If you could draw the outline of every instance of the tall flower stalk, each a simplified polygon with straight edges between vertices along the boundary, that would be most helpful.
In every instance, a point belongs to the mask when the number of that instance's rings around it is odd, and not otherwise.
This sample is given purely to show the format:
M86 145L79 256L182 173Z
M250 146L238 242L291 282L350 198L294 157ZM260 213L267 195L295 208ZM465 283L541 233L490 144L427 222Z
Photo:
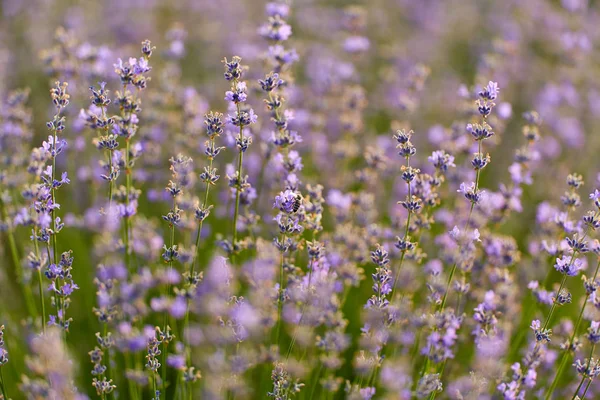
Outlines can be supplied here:
M270 44L264 55L266 67L271 69L263 79L259 80L260 88L268 95L264 101L270 114L275 126L268 143L266 153L262 163L258 184L259 196L263 191L265 169L273 154L273 146L276 151L276 155L280 164L287 162L291 148L296 142L300 142L301 138L296 131L289 131L289 121L293 119L293 110L285 109L284 104L286 100L284 94L285 89L290 87L293 80L290 68L299 59L295 49L286 49L285 45L292 34L292 28L286 21L290 14L290 5L282 2L268 2L265 8L268 21L259 27L258 33ZM285 173L281 178L286 179Z
M109 160L112 162L116 161L120 169L125 171L126 186L123 203L119 205L119 214L123 219L123 229L125 260L128 268L132 270L131 255L131 219L137 212L137 195L133 189L132 182L132 169L135 164L135 160L141 156L142 150L141 146L132 144L132 140L138 131L138 115L141 110L141 101L138 94L147 87L147 82L151 79L145 75L151 70L149 60L155 48L150 41L146 40L142 42L141 50L143 56L138 59L130 58L126 63L119 59L118 63L114 65L116 73L119 77L124 90L116 92L116 101L120 109L120 116L114 116L113 133L123 139L125 143L125 154L117 153L119 160ZM132 93L129 89L130 85L137 93Z
M398 265L393 272L393 281L391 299L393 299L399 276L407 251L415 250L416 242L411 242L409 234L411 219L412 214L419 212L422 206L422 200L412 194L412 183L420 170L410 166L410 158L416 154L416 150L410 140L414 131L398 130L394 137L398 144L395 146L398 150L398 154L406 160L406 165L403 165L401 169L402 174L401 176L407 185L407 196L405 200L399 202L407 212L406 224L403 237L396 237L396 247L400 250L401 254Z
M57 236L65 225L55 211L61 207L56 200L56 190L70 182L65 171L61 175L61 179L57 180L56 169L56 158L66 147L66 141L58 136L65 128L65 117L61 115L62 111L69 103L70 96L67 92L67 83L56 82L56 86L50 90L51 99L56 110L53 120L46 123L48 129L52 132L47 141L43 143L44 150L48 153L51 160L51 165L45 168L41 177L42 181L38 189L37 201L34 206L37 213L46 214L49 218L48 227L43 227L43 231L38 235L38 241L45 242L49 264L44 274L51 281L50 288L53 305L56 309L56 315L49 315L49 324L61 327L64 332L68 332L72 319L66 316L70 301L70 297L74 290L79 288L74 282L71 274L73 259L71 250L64 252L59 256L57 241Z
M106 160L102 165L103 173L100 175L103 180L108 181L109 187L107 199L108 201L108 208L109 214L112 210L112 204L114 188L114 183L117 179L120 171L117 163L115 163L114 152L118 149L119 145L117 137L112 131L114 123L114 118L108 117L107 113L108 107L111 103L109 96L109 92L106 88L106 82L100 82L98 90L90 86L91 95L90 99L93 106L100 109L100 116L92 110L84 111L83 109L80 113L91 128L99 132L98 137L94 139L94 144L97 149L106 151Z
M302 197L294 191L288 189L276 196L273 207L279 210L275 220L278 226L280 237L274 240L275 245L279 251L281 256L279 266L279 283L277 287L277 317L275 335L275 340L278 342L283 322L282 317L283 305L286 299L285 284L285 257L287 253L297 248L297 237L304 229L300 222L302 214L300 208L302 204Z
M454 239L459 249L447 279L444 294L438 307L438 311L433 316L433 332L428 336L427 344L423 350L426 358L419 377L419 385L435 376L435 382L440 382L448 358L454 356L450 348L454 345L456 333L462 322L462 318L456 314L460 311L446 313L445 308L450 288L457 268L465 255L472 254L475 250L474 243L479 241L479 231L476 229L469 233L474 206L480 203L482 196L482 192L479 187L481 170L489 164L490 160L489 154L483 154L482 142L495 134L487 121L495 104L499 91L498 84L491 81L479 93L476 103L477 111L481 118L481 123L468 124L466 129L477 143L477 151L471 161L471 165L476 172L475 181L468 184L462 183L459 190L470 203L467 219L462 230L455 226L450 234ZM434 374L429 374L429 367L431 360L439 364ZM430 400L435 398L439 391L437 388L427 392ZM462 288L466 287L467 283L458 284L460 297Z
M484 155L482 145L484 140L488 139L494 135L492 128L487 121L495 104L499 91L498 84L494 82L490 81L486 87L479 94L479 98L476 103L478 112L481 117L481 123L467 124L467 130L477 143L477 151L472 159L471 164L476 173L475 182L471 182L469 185L462 183L459 190L470 203L468 214L462 233L465 235L470 227L471 219L474 208L481 200L482 192L479 187L481 170L489 164L490 160L489 154ZM451 268L442 300L439 308L442 312L445 307L451 284L459 262L455 262Z
M237 164L235 175L228 176L229 186L235 190L235 197L232 234L232 241L230 245L225 245L229 252L234 255L238 253L241 249L238 239L238 220L240 212L240 197L244 191L249 188L248 177L244 175L243 166L243 157L252 142L252 136L245 136L245 128L257 122L257 117L252 108L246 105L247 95L247 87L246 82L242 81L243 74L246 67L242 66L240 57L234 56L231 61L223 60L225 70L224 75L225 79L231 83L230 90L226 92L225 100L229 101L233 110L233 115L228 114L227 119L227 123L239 129L235 141L236 147L238 151Z
M166 190L172 198L172 208L163 218L169 225L169 245L164 245L164 251L162 255L164 261L168 263L167 284L164 294L166 302L170 300L171 294L171 278L173 274L173 270L174 262L179 260L180 254L180 246L175 243L175 229L182 221L181 213L182 211L178 206L178 201L184 190L191 185L191 176L193 169L193 162L191 158L184 156L181 154L170 159L172 175L172 179L166 188ZM167 382L166 378L168 345L171 340L162 340L163 348L162 352L163 362L162 372L163 394L166 398L167 393L166 388ZM169 314L169 309L164 309L164 315L163 332L168 333L170 329L168 324Z
M215 141L223 132L224 123L223 118L223 114L219 113L211 112L205 116L204 123L208 139L205 143L205 154L208 160L208 164L200 175L200 179L205 185L205 189L203 198L196 208L195 214L195 218L198 222L198 228L195 241L195 254L189 270L190 278L193 278L197 261L200 253L200 241L202 233L203 222L208 217L213 206L209 204L209 198L210 188L216 184L220 177L217 173L217 169L213 167L214 160L225 148L216 145Z

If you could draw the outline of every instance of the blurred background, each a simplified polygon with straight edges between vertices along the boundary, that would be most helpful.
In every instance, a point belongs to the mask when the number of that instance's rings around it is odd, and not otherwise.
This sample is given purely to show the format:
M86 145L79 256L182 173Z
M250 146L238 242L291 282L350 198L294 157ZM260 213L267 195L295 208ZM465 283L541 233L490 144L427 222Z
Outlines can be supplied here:
M294 31L287 45L296 49L298 60L291 69L287 105L296 111L292 125L305 139L297 147L304 157L303 182L323 184L326 192L348 189L356 177L354 168L336 169L330 158L361 158L364 144L379 147L392 163L398 161L391 136L395 128L407 127L416 131L413 138L421 159L455 135L464 135L464 127L453 124L472 105L467 96L491 80L499 83L501 96L497 104L496 138L488 149L494 165L484 175L481 186L496 189L499 181L508 179L515 149L522 144L521 125L524 111L537 110L543 119L539 166L544 171L532 186L525 187L523 212L498 228L500 232L511 232L524 255L531 250L527 239L536 222L536 206L547 199L557 202L565 188L564 179L569 172L581 173L591 189L597 185L599 161L600 73L599 61L600 17L595 0L514 0L492 1L464 0L374 0L359 2L328 0L294 0L288 21ZM86 127L79 110L89 108L89 87L103 80L113 93L121 86L113 67L119 58L139 57L140 42L148 38L156 47L147 89L144 93L139 136L145 152L134 173L135 186L142 189L139 214L148 222L147 263L158 262L167 228L160 219L171 207L162 192L170 177L167 160L181 151L199 159L196 168L199 172L204 143L202 116L210 110L228 112L223 93L230 88L223 78L222 58L239 55L248 66L249 100L260 117L252 131L255 141L245 159L250 180L256 186L268 148L265 143L272 130L257 82L270 70L264 59L269 43L257 33L266 20L263 1L255 0L111 0L99 1L3 0L0 6L0 97L5 104L12 90L29 88L30 148L40 145L49 133L45 125L53 114L48 92L55 80L68 81L72 104L66 109L68 151L59 160L59 169L68 171L72 183L60 191L61 213L67 224L60 243L74 251L74 279L82 288L73 295L70 313L75 321L71 331L70 349L82 367L76 371L78 387L92 396L88 351L94 347L100 325L91 310L96 303L93 279L102 248L98 248L97 195L106 191L96 169L102 154L93 147L94 132ZM9 255L8 241L3 234L0 249L0 323L5 321L14 336L25 331L21 316L26 313ZM391 223L402 215L396 203L403 195L403 182L391 173L381 180L386 196L377 198L375 205L384 220ZM207 222L203 234L209 244L229 232L225 188L214 191L215 219ZM360 331L358 313L371 287L366 280L345 305L350 332ZM267 239L273 231L270 191L263 191L253 207L265 223L261 231ZM22 372L24 344L12 344L14 369L5 376L12 393ZM223 178L227 163L235 160L231 133L221 139L228 148L218 166ZM25 228L15 231L20 254L26 254L29 233ZM208 245L200 256L206 264L220 249ZM534 272L525 270L516 272L523 287ZM345 130L361 139L353 144L342 141ZM341 374L350 379L353 370L348 360ZM325 216L325 229L330 229L336 218ZM458 149L457 157L470 153L467 145ZM10 130L7 120L0 135Z

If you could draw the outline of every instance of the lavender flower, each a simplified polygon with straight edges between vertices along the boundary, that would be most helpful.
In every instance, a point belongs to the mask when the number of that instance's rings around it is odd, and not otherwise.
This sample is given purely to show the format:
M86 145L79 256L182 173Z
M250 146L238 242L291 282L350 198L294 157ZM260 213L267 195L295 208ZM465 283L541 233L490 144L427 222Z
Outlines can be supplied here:
M226 99L230 101L234 109L234 115L227 115L227 123L239 129L235 142L238 153L238 161L235 175L228 176L230 187L235 190L235 207L233 221L233 235L231 244L225 243L223 247L228 248L235 253L239 251L238 244L238 221L240 205L240 200L242 193L250 188L247 178L243 173L243 156L252 142L252 136L245 137L245 128L257 122L257 117L253 109L244 105L247 98L245 93L246 87L246 83L242 81L243 73L246 67L241 65L241 58L235 55L231 61L223 60L225 71L224 75L226 80L231 82L231 88L226 95Z

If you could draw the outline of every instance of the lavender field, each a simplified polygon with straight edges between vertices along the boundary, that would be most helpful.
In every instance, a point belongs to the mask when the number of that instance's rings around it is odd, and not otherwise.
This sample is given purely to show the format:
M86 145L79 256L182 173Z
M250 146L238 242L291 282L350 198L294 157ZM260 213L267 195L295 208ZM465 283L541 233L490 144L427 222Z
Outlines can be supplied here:
M600 132L600 2L596 0L368 0L274 0L105 0L4 0L0 5L0 400L357 399L451 399L455 400L596 399L600 397Z

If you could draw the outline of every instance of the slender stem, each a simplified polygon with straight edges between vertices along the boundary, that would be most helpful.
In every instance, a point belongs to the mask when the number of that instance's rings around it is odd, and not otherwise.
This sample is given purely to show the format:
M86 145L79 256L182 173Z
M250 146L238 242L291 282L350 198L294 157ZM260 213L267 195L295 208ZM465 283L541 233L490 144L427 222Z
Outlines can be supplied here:
M131 179L130 156L130 138L125 138L126 144L125 161L126 171L126 205L128 208L130 204L131 184ZM130 229L131 225L129 216L125 214L125 251L126 265L129 271L131 267L130 263L131 259L130 248Z
M111 178L109 182L109 192L108 196L109 204L109 208L108 206L109 211L109 213L112 208L113 188L113 178L112 180L113 170L112 162L113 156L113 149L109 150L109 165L110 169L109 176Z
M2 373L2 369L0 366L0 388L4 399L9 400L6 389L4 383L4 379Z
M312 400L315 392L316 387L318 386L319 378L320 375L323 368L323 364L320 362L319 361L319 366L317 370L317 374L315 379L313 380L314 384L312 386L310 395L309 400Z
M107 160L109 168L109 192L108 196L109 206L109 211L112 207L113 182L113 151L111 147L108 151L108 160ZM101 106L102 117L105 122L106 120L106 106ZM105 136L108 136L108 131L109 127L106 123L103 129Z
M440 307L440 311L444 310L446 304L449 291L450 285L455 274L458 263L459 262L455 261L451 269L451 271L446 284L446 288L444 294ZM467 220L463 229L464 233L469 227L474 207L474 203L472 203L468 214Z
M310 297L311 282L312 278L313 266L313 260L312 257L309 266L309 276L307 288L307 301L304 302L299 321L295 328L291 343L290 343L287 354L286 359L289 359L289 355L290 356L297 338L298 329L300 328L308 302L308 300Z
M543 326L542 330L545 330L548 326L551 319L556 308L557 303L555 299L552 305L548 316ZM568 275L564 274L561 280L561 281L557 294L558 295L563 288L565 284L567 276Z
M398 266L394 272L394 280L391 294L390 299L394 300L394 296L398 281L398 277L402 267L406 252L406 250L403 250L401 256ZM403 240L408 240L409 234L410 224L412 212L409 209L408 212ZM407 183L408 193L408 200L410 201L412 196L411 187L411 183L409 182ZM410 167L410 157L407 157L407 167Z
M578 386L571 400L574 400L577 396L577 395L585 380L585 376L582 376L582 377Z
M557 299L555 298L551 307L550 312L546 320L542 329L543 331L547 328L551 318L556 308L557 303ZM557 298L560 293L563 288L564 288L568 274L564 273L559 288L557 292ZM575 259L578 253L578 250L574 250L569 263L569 266L571 266ZM583 241L587 237L589 230L589 226L586 230L584 235L581 240ZM594 214L597 215L597 213Z
M278 344L279 340L282 322L282 318L283 298L284 294L283 289L284 274L284 270L285 252L282 250L281 255L279 278L278 305L278 312L276 334L275 339ZM282 233L282 245L284 246L287 239L286 233Z
M584 400L588 391L590 386L591 386L592 380L591 378L586 385L586 386L582 395L581 400Z
M58 311L62 310L61 299L58 295L57 297L56 291L53 291L52 297L53 297L54 302L54 306L57 308L57 314L59 314ZM51 259L51 255L50 246L48 242L46 245L47 255L49 260ZM57 285L58 287L62 286L60 284L59 278L56 278L59 282ZM62 318L65 320L65 316L63 312ZM60 322L60 317L59 319L59 324Z
M133 380L125 378L127 385L130 399L136 399L138 398L137 394L137 390L135 386L134 387L135 384ZM127 373L127 371L131 369L131 353L127 352L123 354L125 363L125 373Z
M157 388L156 377L156 373L154 372L152 373L153 389L152 398L154 399L156 396ZM163 384L164 386L164 383Z
M46 326L46 319L45 306L43 288L43 284L41 271L42 265L38 269L38 284L41 307L42 319L42 325L43 331L45 334ZM35 255L37 260L41 260L41 259L37 237L37 228L34 228L34 240L33 238ZM47 261L50 262L50 260Z
M458 258L452 266L451 271L446 284L446 288L444 294L440 307L440 312L444 311L453 277L456 271L458 263ZM462 230L463 235L467 235L467 230L469 229L473 211L474 210L475 202L472 201L471 204L466 222L463 231ZM475 182L474 193L477 193L479 189L479 184L481 172L481 168L477 168ZM478 146L478 151L477 155L483 158L482 149L482 143L483 139L477 140ZM429 365L429 358L428 356L425 365L420 375L422 377ZM442 371L440 374L440 379L441 379L445 365L445 361L442 367ZM483 122L485 123L487 117L483 116ZM461 243L459 246L459 250L462 245Z
M448 280L444 296L442 301L441 308L440 306L442 312L445 306L450 285L455 272L457 266L457 262L455 262L452 268L451 273ZM463 230L463 234L466 234L466 231L469 229L471 220L472 214L475 204L476 203L472 202L469 210L468 217ZM481 169L477 169L476 172L475 193L477 193L479 187L480 173ZM482 154L482 140L478 140L478 155Z
M168 345L166 341L163 341L162 364L161 372L162 382L162 397L166 400L166 383L167 366L166 362L168 349ZM174 224L170 224L170 246L171 250L173 250L175 239L175 228ZM164 310L164 333L166 334L167 330L168 316L168 310ZM166 290L166 297L170 296L171 287L170 282L170 278L169 277ZM169 260L169 275L170 277L173 268L173 257L171 256ZM173 212L176 212L177 205L175 196L173 199Z
M194 272L196 263L200 252L199 248L203 223L202 219L199 224L196 239L196 251L191 266L190 273L190 277ZM204 209L208 206L208 202L211 183L207 182L206 184L204 201L202 205L203 209ZM212 170L213 166L213 159L211 156L209 159L209 170ZM214 137L210 137L211 147L214 147Z
M111 379L111 370L112 354L110 346L107 350L108 354L108 359L106 371L106 376L108 381L112 380ZM107 322L105 323L104 324L104 330L103 334L105 339L108 335L108 322ZM109 392L109 397L111 397L111 395Z
M234 216L233 221L233 236L232 245L235 253L235 249L237 241L237 224L239 211L240 197L242 187L241 186L243 178L243 156L244 152L240 149L239 153L237 169L237 182L235 204ZM240 140L244 140L243 126L239 118L241 114L241 108L239 103L236 103L239 126L239 132ZM237 85L237 81L234 81L234 85Z
M43 286L43 280L41 271L41 267L37 269L38 273L38 279L39 277L38 283L39 293L41 308L42 323L42 327L44 334L46 331L46 317L45 304Z
M56 226L55 207L51 209L52 229L52 257L54 265L58 265L57 235ZM56 155L58 154L53 154L52 159L51 193L51 195L53 206L57 205L56 204L56 191L53 184L55 180L56 172ZM63 303L60 298L59 298L55 305L59 310L59 307L62 312L62 317L63 321L66 321L66 315ZM53 128L53 142L54 150L56 150L57 144L57 130ZM47 246L49 260L51 259L50 250L49 246ZM57 117L59 117L61 109L59 108L57 112ZM63 338L65 337L63 334Z
M54 263L58 265L57 254L57 246L56 231L55 210L54 206L51 211L52 223L53 234L52 235L52 241L53 249ZM55 193L55 189L53 183L55 179L56 159L56 154L54 154L52 158L52 162L51 191L51 195L53 206L56 204L55 199L56 194ZM54 150L57 146L57 133L56 129L53 129ZM60 108L59 110L57 115L60 115Z

